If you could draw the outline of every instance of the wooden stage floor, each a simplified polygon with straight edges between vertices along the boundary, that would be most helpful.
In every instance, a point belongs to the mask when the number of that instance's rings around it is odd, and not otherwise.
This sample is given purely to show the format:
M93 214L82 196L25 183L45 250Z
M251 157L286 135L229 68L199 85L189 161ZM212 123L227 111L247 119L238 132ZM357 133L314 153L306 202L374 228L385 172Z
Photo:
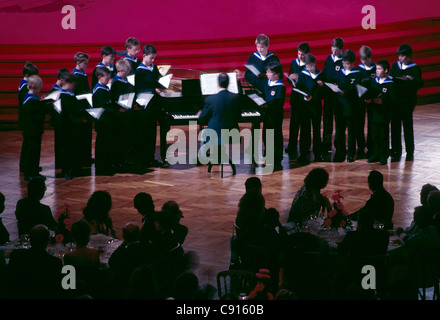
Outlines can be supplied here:
M199 262L196 272L199 276L201 283L209 282L213 284L217 272L228 268L230 256L229 241L239 200L244 193L244 181L251 176L250 165L237 165L237 175L231 176L230 167L226 165L224 179L220 177L219 167L214 167L211 173L207 173L207 166L185 165L174 165L168 168L158 168L142 175L130 174L118 174L111 177L95 176L93 167L90 176L79 177L69 181L62 178L55 178L53 150L53 131L49 130L44 133L41 161L42 174L46 176L47 193L42 202L50 206L54 213L61 208L64 202L70 202L72 206L74 220L79 219L90 195L97 190L106 190L112 195L113 205L110 214L120 236L124 224L129 221L141 222L141 217L133 206L133 198L139 192L146 192L152 195L157 211L167 200L176 200L184 213L182 221L190 230L183 247L187 251L194 251L198 254ZM367 176L370 170L380 170L384 175L384 186L394 196L395 204L394 223L396 227L409 225L412 219L414 206L419 205L419 193L423 184L430 183L440 186L440 152L438 148L440 144L440 104L417 106L414 114L415 140L416 147L415 160L411 162L404 162L405 151L401 162L381 166L377 163L369 164L366 159L356 161L352 163L312 163L306 166L296 167L285 154L283 162L284 170L261 176L267 208L274 207L280 212L281 222L286 222L293 197L303 182L304 177L312 168L323 167L330 173L330 182L323 192L329 199L336 189L344 190L344 204L348 211L352 212L358 209L368 200L370 193L367 183ZM18 235L15 218L15 205L19 199L26 196L26 182L19 173L18 162L21 145L21 131L0 132L0 190L6 197L6 209L1 216L14 241ZM283 129L286 146L287 142L289 121L285 118Z

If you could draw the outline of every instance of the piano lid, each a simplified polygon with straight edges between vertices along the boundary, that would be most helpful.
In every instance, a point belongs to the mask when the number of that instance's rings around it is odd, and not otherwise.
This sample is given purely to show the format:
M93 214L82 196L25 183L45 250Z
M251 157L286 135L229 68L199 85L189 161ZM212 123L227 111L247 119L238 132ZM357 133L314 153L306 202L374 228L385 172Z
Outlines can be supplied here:
M168 89L164 90L165 93L176 92L181 92L186 90L182 87L186 85L181 84L187 81L184 80L199 80L201 74L205 74L207 72L193 69L177 68L170 68L168 74L173 74L173 78L171 80L170 86ZM193 81L188 81L191 82L195 82Z

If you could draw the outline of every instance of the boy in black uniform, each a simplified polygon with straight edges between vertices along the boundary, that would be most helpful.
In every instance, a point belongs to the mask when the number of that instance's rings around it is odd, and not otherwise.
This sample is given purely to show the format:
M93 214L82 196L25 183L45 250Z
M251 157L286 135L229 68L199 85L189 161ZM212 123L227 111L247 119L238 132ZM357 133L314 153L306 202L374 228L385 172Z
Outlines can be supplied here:
M59 113L54 108L51 112L50 124L54 129L54 149L55 165L55 169L61 169L62 155L61 148L62 150L62 138L60 132L60 123L61 117ZM61 91L64 85L67 78L71 76L71 72L65 68L63 68L58 71L57 78L56 82L49 91L49 93L56 91Z
M285 151L289 156L296 157L297 156L298 142L298 137L301 119L298 110L300 102L303 98L303 96L295 91L294 91L294 85L291 92L290 101L291 108L290 113L289 138L288 146ZM298 81L298 76L305 68L305 55L310 52L310 47L308 43L304 42L298 46L298 58L292 61L290 66L289 73L289 78L293 79L294 81Z
M297 105L299 117L301 119L300 128L300 156L298 160L303 163L309 163L310 159L309 152L311 144L311 125L313 128L313 147L314 161L323 161L321 153L321 126L322 104L321 93L323 84L321 80L322 74L319 70L316 69L316 58L310 53L305 55L304 64L305 62L305 69L300 72L296 84L296 88L307 94L307 97L301 94L301 100L298 100L298 105Z
M154 95L147 107L134 111L139 114L134 116L138 122L137 126L138 132L137 150L141 166L146 167L160 167L164 164L155 159L155 155L157 131L157 121L161 118L161 114L162 103L160 93L162 87L158 81L161 76L157 67L154 63L157 53L157 51L153 45L148 44L143 47L143 61L136 70L135 75L135 90L136 94L143 93L150 93ZM169 130L165 125L161 123L161 132ZM163 142L161 138L161 145L166 144L166 140Z
M22 110L23 102L29 90L28 89L28 80L30 76L34 75L38 75L39 71L38 67L37 67L33 64L29 62L27 62L23 68L22 72L23 76L23 78L20 83L18 89L18 124L20 129L23 130L22 121ZM24 161L22 156L24 155L20 154L20 159L19 164L20 172L23 172L23 167L22 165Z
M371 126L371 138L372 148L371 157L366 161L370 163L379 161L381 165L386 165L389 154L389 139L390 141L389 126L392 106L394 101L394 84L392 80L388 75L390 68L389 62L385 60L380 60L376 66L376 78L370 80L371 84L367 93L367 98L365 101L369 110Z
M279 58L274 54L268 50L269 46L269 37L261 33L256 39L255 43L257 51L250 55L247 62L247 65L253 65L260 73L259 77L264 78L266 77L266 70L268 64L274 61L280 62ZM245 79L250 82L254 75L250 70L246 69L245 75Z
M96 68L99 67L106 67L110 70L111 74L110 79L113 79L117 72L116 66L114 64L113 65L116 54L116 52L113 47L109 46L104 46L101 50L102 61L96 66L92 74L92 86L93 90L98 82L98 78L96 74L95 73Z
M359 109L359 116L357 124L357 134L358 148L357 159L365 158L365 148L362 148L363 145L366 146L368 156L370 156L373 148L371 141L371 124L370 120L371 116L367 108L364 100L360 100ZM358 67L362 73L361 85L367 88L371 83L371 79L376 79L376 64L372 60L372 51L370 47L364 45L360 48L359 52L359 56L361 63ZM367 137L365 142L365 116L367 113Z
M60 131L62 142L60 151L62 155L61 164L62 174L66 180L70 180L79 175L82 166L81 159L81 150L83 150L83 140L79 139L78 138L86 125L89 117L74 94L75 82L76 84L75 77L72 72L70 75L66 77L62 88L60 98L61 104Z
M327 151L331 153L332 149L333 126L335 107L338 103L337 98L329 89L325 89L323 93L323 98L324 102L323 107L323 133L322 152ZM344 46L344 40L338 37L332 40L331 48L332 54L327 57L322 71L323 77L323 81L335 84L337 80L337 76L342 68L342 62L341 57Z
M140 64L141 63L140 59L137 58L137 56L140 51L140 41L133 37L131 37L126 40L125 47L127 51L127 55L123 59L126 60L130 63L131 67L130 75L134 74L137 68Z
M120 113L116 115L114 129L117 133L115 142L116 142L115 148L116 154L116 162L117 170L123 169L129 159L129 154L132 150L132 145L134 132L133 127L133 119L132 104L126 109L120 107ZM129 61L124 59L117 61L116 65L118 73L113 79L113 81L110 92L112 102L116 105L121 95L130 93L134 93L134 87L128 82L127 77L131 72L131 65Z
M395 85L396 102L392 111L391 124L391 151L392 161L400 161L402 150L401 134L403 125L406 154L406 161L413 161L415 145L414 147L413 114L417 101L417 93L423 84L421 68L411 60L412 52L412 48L407 44L402 44L397 51L399 60L392 65L390 74Z
M88 94L92 93L86 72L88 66L89 60L89 55L83 52L79 52L75 54L74 59L76 66L73 70L73 74L75 78L75 85L74 94L77 95ZM83 149L81 153L81 161L84 167L90 167L94 160L92 157L92 147L93 125L91 121L84 124L83 129L84 129L80 134L80 138L78 138L82 140L81 146L82 144Z
M88 80L88 76L85 72L88 66L89 60L89 55L85 53L79 52L74 55L75 68L73 69L73 73L75 77L76 82L75 89L75 95L79 95L89 93L91 93L91 89Z
M263 97L267 104L267 109L263 117L263 142L266 150L266 129L274 129L274 169L278 170L282 168L283 150L283 135L282 128L284 113L284 106L286 89L281 79L283 78L282 66L279 62L275 61L267 65L266 73L267 79L259 79L253 74L250 75L249 80L252 85L257 88L263 93Z
M339 72L337 76L337 87L344 92L336 95L338 103L335 108L335 124L336 126L335 141L336 152L333 161L336 162L343 162L347 155L347 161L351 162L355 161L356 151L356 117L358 117L358 111L359 101L356 84L360 84L362 78L362 74L359 69L354 67L354 63L356 59L355 54L350 48L342 54L341 58L343 67ZM347 129L348 141L348 147L346 143L346 131Z
M119 112L120 107L116 104L112 102L110 90L107 86L111 78L111 72L105 67L98 67L95 72L98 78L98 82L94 88L93 93L93 108L104 108L104 111L99 119L95 120L96 139L95 144L95 171L96 175L114 175L116 170L115 163L115 159L116 149L115 142L117 138L117 129L115 126L115 120Z
M44 130L44 122L45 116L52 109L52 105L45 102L41 101L38 95L44 83L38 75L33 75L28 78L28 88L29 90L24 99L22 107L23 142L22 147L23 163L22 163L25 180L40 179L45 179L45 177L39 174L39 165L41 150L41 143Z

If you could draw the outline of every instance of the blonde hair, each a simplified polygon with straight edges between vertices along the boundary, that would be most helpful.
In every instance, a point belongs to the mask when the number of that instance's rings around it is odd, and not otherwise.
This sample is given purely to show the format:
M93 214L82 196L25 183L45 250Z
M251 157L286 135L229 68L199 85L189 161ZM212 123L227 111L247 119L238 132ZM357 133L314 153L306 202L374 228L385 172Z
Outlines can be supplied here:
M116 65L117 71L129 71L131 70L131 66L129 62L127 60L123 59L116 61Z
M41 78L37 75L33 75L28 78L28 85L29 89L34 89L38 91L40 91L41 90L43 86L43 82Z

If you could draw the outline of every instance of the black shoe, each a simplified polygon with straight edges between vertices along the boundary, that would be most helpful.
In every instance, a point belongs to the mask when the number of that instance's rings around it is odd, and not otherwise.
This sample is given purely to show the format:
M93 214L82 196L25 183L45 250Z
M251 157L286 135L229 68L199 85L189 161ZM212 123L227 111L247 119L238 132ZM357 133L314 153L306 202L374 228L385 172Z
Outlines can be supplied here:
M351 162L350 163L355 161L355 160L354 156L348 156L347 158L347 162Z
M153 159L153 160L150 164L151 166L156 167L160 167L164 164L163 163L155 159Z
M377 158L371 157L367 160L368 163L372 163L377 162L380 160Z
M29 175L25 175L24 178L24 180L28 181L33 180L46 180L46 177L40 174L36 174L38 175L32 175L34 176Z
M414 156L413 153L409 153L406 155L406 159L404 160L409 161L413 161L414 160Z
M72 180L73 179L73 175L69 173L65 173L64 176L65 179L68 180Z
M366 156L365 152L358 152L356 156L356 159L365 159L366 157Z
M401 158L401 156L394 156L391 158L391 162L400 162Z
M387 165L387 159L384 159L380 160L379 164L382 165Z
M236 175L236 168L235 164L231 163L230 163L233 173L232 174L233 176Z
M315 155L314 158L314 162L325 162L325 160L323 156L319 155Z

